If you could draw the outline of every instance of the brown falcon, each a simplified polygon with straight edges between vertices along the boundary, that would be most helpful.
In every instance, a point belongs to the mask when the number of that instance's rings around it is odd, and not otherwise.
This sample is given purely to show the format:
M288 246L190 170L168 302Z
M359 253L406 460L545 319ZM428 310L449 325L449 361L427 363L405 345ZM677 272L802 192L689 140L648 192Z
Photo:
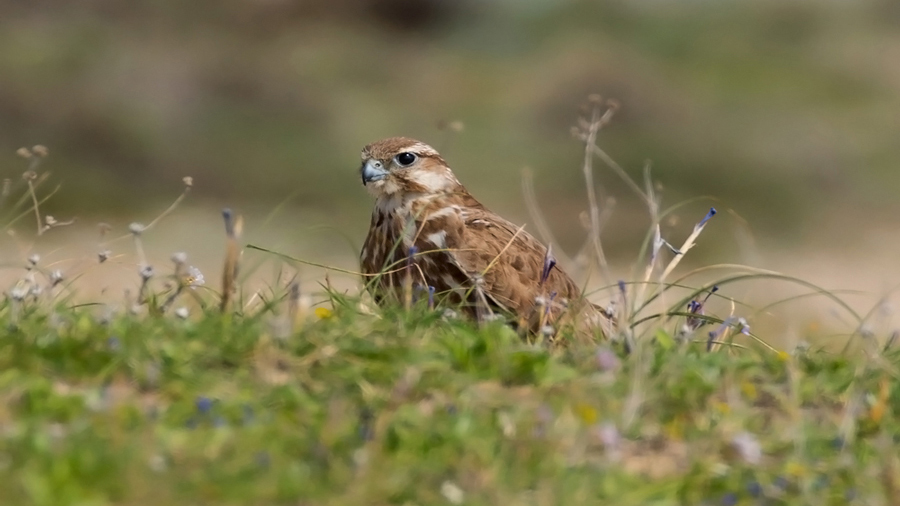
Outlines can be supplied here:
M580 289L566 273L556 267L546 247L523 229L493 213L469 194L437 151L428 145L410 138L393 137L368 145L361 151L362 165L360 170L363 184L376 200L369 231L361 253L361 267L376 301L381 302L386 298L403 301L404 291L429 289L476 317L487 311L505 313L534 331L543 324L557 320L567 306L592 318L603 313L590 303L583 303Z

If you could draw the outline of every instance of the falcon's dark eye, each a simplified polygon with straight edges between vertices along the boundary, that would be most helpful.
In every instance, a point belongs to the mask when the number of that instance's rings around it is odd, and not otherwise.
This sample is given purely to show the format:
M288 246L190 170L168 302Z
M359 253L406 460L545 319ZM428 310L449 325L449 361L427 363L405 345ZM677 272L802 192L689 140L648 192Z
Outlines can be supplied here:
M407 152L404 152L397 155L396 158L397 163L401 166L408 166L415 162L417 158L415 154Z

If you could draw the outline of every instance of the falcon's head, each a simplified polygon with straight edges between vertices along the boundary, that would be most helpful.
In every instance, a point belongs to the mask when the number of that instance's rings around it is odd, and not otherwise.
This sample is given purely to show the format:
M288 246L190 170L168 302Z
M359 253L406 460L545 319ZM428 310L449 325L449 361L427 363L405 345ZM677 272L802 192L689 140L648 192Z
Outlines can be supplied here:
M436 150L429 145L413 139L401 137L393 137L367 145L361 152L362 165L360 169L362 181L369 193L378 198L385 197L389 198L410 193L414 193L427 195L452 191L459 186L458 180Z

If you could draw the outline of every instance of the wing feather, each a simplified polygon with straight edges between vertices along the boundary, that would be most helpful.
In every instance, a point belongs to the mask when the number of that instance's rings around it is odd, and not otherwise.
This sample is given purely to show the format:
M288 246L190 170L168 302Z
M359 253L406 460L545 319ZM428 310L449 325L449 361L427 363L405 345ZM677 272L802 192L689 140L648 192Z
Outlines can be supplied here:
M456 212L443 212L439 219L425 221L423 227L434 227L445 232L442 236L447 250L446 258L450 268L454 268L464 275L470 288L476 277L482 276L485 295L501 308L519 315L527 315L532 311L536 297L543 291L557 293L559 297L570 299L579 296L579 290L567 275L558 270L554 270L543 288L540 284L546 247L525 231L479 205L464 208L456 206ZM423 230L419 237L430 235Z

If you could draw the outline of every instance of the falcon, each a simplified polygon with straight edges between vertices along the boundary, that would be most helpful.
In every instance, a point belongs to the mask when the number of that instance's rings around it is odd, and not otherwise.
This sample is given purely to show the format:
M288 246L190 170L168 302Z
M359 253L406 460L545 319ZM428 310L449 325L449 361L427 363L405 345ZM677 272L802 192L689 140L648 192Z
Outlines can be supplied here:
M567 313L594 319L605 319L605 312L582 298L581 290L571 278L557 266L548 248L524 230L487 209L466 190L437 151L425 143L405 137L393 137L367 145L362 149L361 181L375 201L368 233L361 252L360 263L369 290L379 304L408 300L414 295L428 293L479 319L498 314L511 317L516 325L535 332L549 328Z

